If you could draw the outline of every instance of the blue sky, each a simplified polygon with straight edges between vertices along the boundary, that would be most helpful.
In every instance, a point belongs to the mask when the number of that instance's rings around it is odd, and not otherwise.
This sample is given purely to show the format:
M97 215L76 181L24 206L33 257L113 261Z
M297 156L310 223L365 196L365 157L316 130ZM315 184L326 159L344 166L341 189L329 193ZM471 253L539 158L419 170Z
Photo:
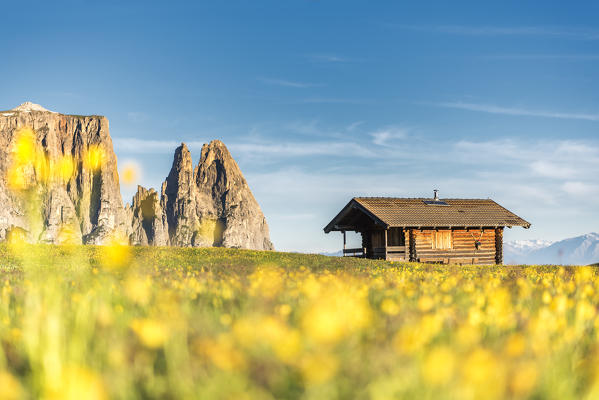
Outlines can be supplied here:
M506 230L505 240L540 238L554 240L598 230L599 210L599 3L533 2L420 2L292 1L183 2L111 1L3 2L0 30L0 109L8 109L28 100L62 113L107 115L119 164L138 163L142 172L138 183L158 188L170 169L175 146L186 141L197 164L201 144L215 138L224 141L239 164L267 218L275 246L280 250L333 251L341 246L340 234L325 235L321 230L350 198L358 195L419 197L432 195L432 188L440 189L441 197L492 198L532 223L532 228ZM123 186L124 201L129 200L136 187Z

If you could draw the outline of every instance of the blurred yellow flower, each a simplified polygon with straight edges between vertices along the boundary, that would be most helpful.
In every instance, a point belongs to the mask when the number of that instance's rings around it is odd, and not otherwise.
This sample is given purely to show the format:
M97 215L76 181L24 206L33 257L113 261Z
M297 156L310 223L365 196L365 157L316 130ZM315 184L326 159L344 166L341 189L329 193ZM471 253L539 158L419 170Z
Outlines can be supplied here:
M435 303L432 297L426 295L422 295L418 300L418 307L420 311L425 312L429 311L434 307Z
M368 325L371 315L371 311L365 299L358 295L359 294L338 288L324 292L308 307L303 316L302 321L302 327L305 334L314 341L320 343L333 343L350 334L360 330Z
M392 299L388 298L385 298L381 303L381 310L384 313L388 315L396 315L399 313L400 309L399 305Z
M124 284L125 293L132 301L141 305L145 305L148 304L151 294L150 282L143 278L139 276L132 274L128 276Z
M28 179L23 167L18 165L12 165L7 172L7 182L10 189L15 191L19 191L27 189L30 184L30 180Z
M101 258L103 266L109 269L118 269L127 266L131 260L131 249L126 236L117 232L110 236L102 247Z
M423 378L427 383L435 385L444 385L451 381L454 372L456 361L455 362L456 357L451 349L447 347L434 347L426 356L422 364L422 369L421 371Z
M0 371L0 399L5 400L17 400L23 398L24 393L21 385L17 379L8 372Z
M255 296L259 296L267 298L272 298L278 294L282 290L283 280L285 276L285 271L281 268L273 264L265 264L256 267L253 273L249 276L250 286L249 290L251 295Z
M46 399L67 400L79 400L83 399L90 400L100 400L107 399L107 394L101 378L92 371L83 367L67 367L60 375L60 380L55 387L49 389L46 395Z
M278 306L277 311L282 317L286 317L291 313L292 309L292 307L288 304L280 304L282 305Z
M96 171L100 169L105 162L106 158L106 155L101 145L93 144L88 147L87 152L84 157L84 164L86 168L92 171Z
M335 356L327 353L319 353L317 354L309 354L303 357L300 363L300 368L304 379L307 385L314 385L321 384L333 378L337 372L339 366L339 362Z
M509 387L512 393L517 397L524 398L531 394L532 390L536 387L538 374L538 370L536 364L530 361L522 362L516 365L509 383Z
M55 167L55 173L60 183L67 183L73 176L75 168L73 160L71 156L67 155L66 156L60 157L57 161Z
M511 357L518 357L522 355L526 349L526 341L524 337L521 333L513 333L507 340L504 349L505 354Z
M131 185L135 183L138 179L139 175L139 167L136 163L128 162L123 165L121 172L121 179L123 183L127 185Z
M28 127L24 127L15 132L15 137L13 153L16 162L20 164L24 164L31 163L34 161L36 154L36 139L34 131Z
M229 334L220 334L216 339L208 338L198 340L195 344L195 348L196 352L207 357L217 368L227 371L241 370L245 368L245 359L242 352L237 349L231 335Z
M475 399L482 398L489 399L502 398L505 390L505 374L504 365L500 363L494 354L488 350L481 348L477 348L466 359L462 366L462 388Z
M145 319L135 319L131 322L130 326L144 345L150 348L158 348L164 345L168 337L168 329L165 324L157 320L144 318Z

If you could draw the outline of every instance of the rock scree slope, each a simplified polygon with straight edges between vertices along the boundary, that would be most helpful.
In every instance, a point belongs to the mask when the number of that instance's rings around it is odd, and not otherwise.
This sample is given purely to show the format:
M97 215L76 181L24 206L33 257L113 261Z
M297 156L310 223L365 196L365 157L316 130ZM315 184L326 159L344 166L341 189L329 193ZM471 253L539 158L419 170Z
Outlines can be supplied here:
M101 244L115 236L128 237L130 243L135 245L176 246L218 246L265 250L273 249L266 220L241 171L224 144L217 140L203 146L199 163L194 169L190 152L184 143L176 149L172 167L159 192L139 186L130 204L124 207L120 192L117 162L105 117L65 115L47 110L39 105L28 102L0 114L0 240L5 240L17 232L30 242L61 243L66 241L89 244Z

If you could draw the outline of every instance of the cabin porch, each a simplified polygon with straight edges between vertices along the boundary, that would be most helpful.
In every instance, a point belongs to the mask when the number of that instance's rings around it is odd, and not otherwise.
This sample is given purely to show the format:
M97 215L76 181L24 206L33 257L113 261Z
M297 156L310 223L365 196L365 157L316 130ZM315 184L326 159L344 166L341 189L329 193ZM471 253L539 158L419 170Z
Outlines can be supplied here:
M406 238L407 232L399 228L391 228L384 230L380 229L358 232L361 236L362 240L362 246L355 248L347 248L347 240L346 231L342 231L343 237L343 256L377 259L382 259L390 261L409 261L409 253L406 244Z

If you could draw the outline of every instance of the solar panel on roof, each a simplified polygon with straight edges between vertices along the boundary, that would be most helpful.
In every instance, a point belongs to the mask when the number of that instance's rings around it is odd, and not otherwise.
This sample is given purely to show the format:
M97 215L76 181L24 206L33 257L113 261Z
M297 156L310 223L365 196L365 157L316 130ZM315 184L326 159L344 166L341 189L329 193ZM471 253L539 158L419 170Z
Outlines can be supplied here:
M450 205L445 202L440 200L424 200L423 202L428 205L446 206L448 206Z

